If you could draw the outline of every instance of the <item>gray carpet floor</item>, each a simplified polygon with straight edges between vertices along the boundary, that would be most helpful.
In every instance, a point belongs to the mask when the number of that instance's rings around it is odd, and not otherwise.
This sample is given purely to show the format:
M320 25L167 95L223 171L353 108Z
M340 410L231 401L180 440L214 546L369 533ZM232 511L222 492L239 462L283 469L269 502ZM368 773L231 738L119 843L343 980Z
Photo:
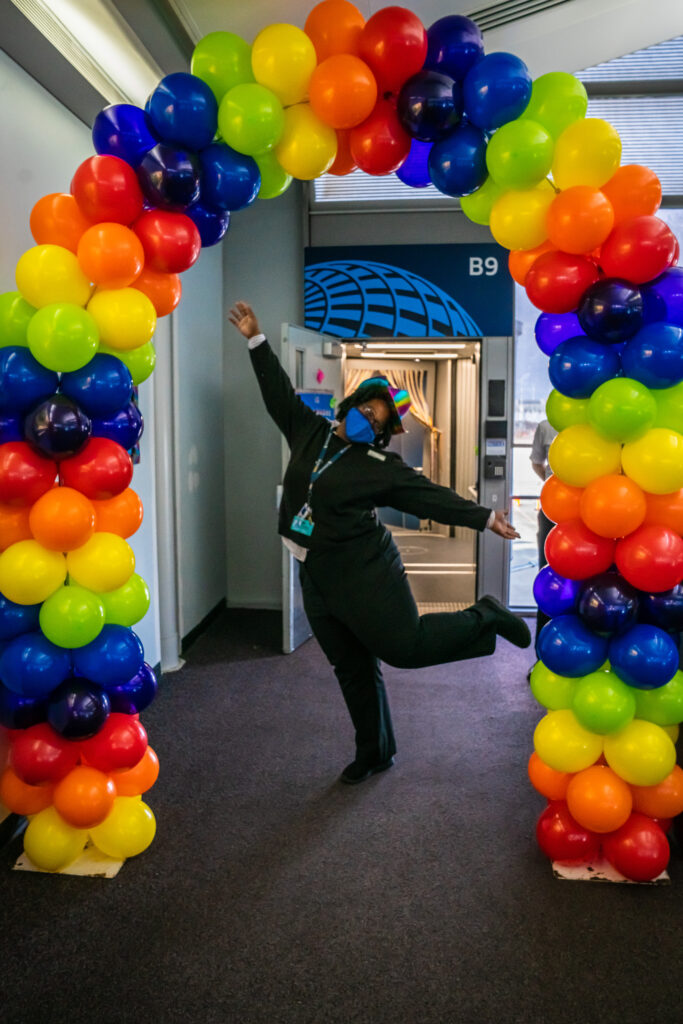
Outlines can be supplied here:
M156 703L142 716L163 765L160 779L148 798L158 818L158 838L146 854L128 861L115 881L11 872L16 843L0 856L0 1018L4 1024L165 1024L171 1022L269 1024L678 1024L683 1018L680 959L683 942L683 871L677 849L670 866L672 885L664 887L556 882L532 835L543 801L526 782L526 763L539 713L524 678L532 656L501 641L494 658L416 671L386 670L399 748L395 768L357 787L342 787L335 778L352 753L351 732L335 681L314 640L289 657L277 653L278 617L268 613L225 613L193 647L184 670L165 679Z

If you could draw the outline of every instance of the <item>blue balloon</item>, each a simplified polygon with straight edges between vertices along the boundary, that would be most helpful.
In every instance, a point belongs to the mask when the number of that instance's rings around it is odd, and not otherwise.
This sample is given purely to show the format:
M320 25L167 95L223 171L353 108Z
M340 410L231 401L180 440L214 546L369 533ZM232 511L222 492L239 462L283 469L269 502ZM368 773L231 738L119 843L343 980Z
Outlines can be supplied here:
M679 657L677 645L669 634L655 626L639 624L623 634L613 639L609 645L609 659L613 670L626 684L642 689L653 689L664 685L672 679L679 667Z
M23 418L19 415L4 414L0 416L0 444L19 441L23 440Z
M102 417L112 414L129 403L133 392L133 385L130 372L121 360L109 354L101 353L96 355L81 369L62 374L61 383L61 392L76 402L91 418Z
M0 593L0 641L7 641L23 633L37 631L39 627L39 621L40 603L28 605L14 603Z
M182 212L191 204L197 201L200 195L199 164L195 154L182 150L176 149L165 143L159 143L145 155L137 167L137 177L144 196L154 206L173 212Z
M58 390L59 381L58 374L40 364L33 356L28 348L23 346L5 346L0 349L0 410L4 414L22 414Z
M143 431L143 417L134 401L115 413L103 418L92 418L92 434L96 437L104 437L114 441L126 450L130 450L138 443Z
M537 657L554 673L568 677L576 678L598 670L604 663L607 657L608 645L607 639L596 634L587 628L577 615L563 615L554 618L542 628L536 642Z
M218 105L212 90L199 78L186 72L175 72L163 78L147 100L145 111L149 114L153 129L161 139L176 146L198 151L210 144L217 130Z
M554 571L550 566L546 565L540 571L535 578L533 586L533 596L540 610L550 618L575 612L582 584L581 580L573 580L565 578Z
M145 662L139 672L131 680L116 686L109 687L107 692L110 699L112 711L127 714L139 713L152 703L157 693L158 685L154 670Z
M0 683L0 724L7 729L26 729L34 725L45 721L47 705L45 698L37 698L25 697L16 693Z
M207 248L216 244L225 236L229 227L231 214L227 211L215 210L206 208L200 201L185 209L185 215L191 219L199 231L202 247Z
M569 339L560 343L551 354L548 373L553 387L562 394L571 398L587 398L603 383L617 375L621 366L619 355L611 347L603 345L584 336Z
M636 334L643 324L643 300L640 290L630 282L616 278L605 278L591 285L583 294L577 311L578 319L585 334L597 341L605 343L619 343L627 340Z
M57 462L75 455L85 447L92 433L91 421L75 401L62 394L56 394L43 402L25 417L25 438L37 452Z
M456 197L469 195L482 185L488 175L485 158L487 139L483 131L471 124L464 123L457 126L447 138L433 144L428 161L431 179L436 188L445 194Z
M583 584L578 604L578 613L585 625L601 636L611 637L624 632L636 624L638 617L640 592L615 572L607 572L592 577Z
M7 688L22 696L31 697L43 697L59 686L71 672L71 657L69 651L52 643L39 631L22 634L9 641L0 656L0 677Z
M642 593L641 598L641 611L640 615L641 621L655 625L668 632L679 632L683 630L683 584L679 584L671 590L654 593Z
M481 31L473 21L461 15L450 15L439 19L431 25L427 32L428 50L424 65L425 69L433 69L461 81L473 65L477 63L484 56L484 44Z
M160 139L153 133L151 120L144 110L131 104L122 103L108 106L98 113L93 124L92 135L95 150L99 154L116 156L136 168L145 153L155 146Z
M626 345L622 353L621 360L625 375L639 381L650 388L659 389L671 387L683 380L683 327L661 322L653 322L643 327Z
M423 188L432 184L429 168L429 157L432 147L432 143L421 142L414 138L411 142L411 147L408 155L396 172L396 177L405 185L415 188Z
M261 174L256 161L251 157L239 153L224 143L213 143L205 148L199 155L201 201L204 206L221 211L233 212L249 206L256 200L261 184Z
M545 355L550 356L560 343L566 340L582 336L582 330L576 313L553 314L544 312L537 318L535 326L535 336L538 347Z
M397 103L397 114L404 128L412 137L424 142L435 142L447 137L460 121L462 114L462 102L460 86L453 78L433 70L422 70L407 80L400 90Z
M67 739L76 740L87 739L99 732L110 714L110 701L105 691L87 679L70 678L65 681L51 694L47 704L47 720L54 730Z
M678 326L683 326L683 267L672 267L659 277L650 283L641 286L644 306L644 319L645 323L656 321L666 321Z
M531 96L532 80L527 67L520 58L505 52L495 52L485 56L468 71L464 81L464 108L466 116L473 124L486 131L492 131L521 115L527 106Z
M96 639L89 644L73 650L73 665L77 673L105 688L118 685L133 678L140 670L145 661L142 643L132 629L117 625L105 625Z

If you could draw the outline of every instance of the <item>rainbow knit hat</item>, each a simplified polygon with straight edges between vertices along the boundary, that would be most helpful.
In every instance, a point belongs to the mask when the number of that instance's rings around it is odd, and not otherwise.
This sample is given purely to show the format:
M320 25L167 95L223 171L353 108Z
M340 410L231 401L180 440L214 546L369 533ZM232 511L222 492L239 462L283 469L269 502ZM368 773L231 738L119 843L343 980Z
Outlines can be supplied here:
M401 421L410 408L412 403L407 390L392 387L385 377L371 377L361 382L356 390L355 395L367 386L382 387L386 392L386 399L390 412L391 433L395 435L405 432Z

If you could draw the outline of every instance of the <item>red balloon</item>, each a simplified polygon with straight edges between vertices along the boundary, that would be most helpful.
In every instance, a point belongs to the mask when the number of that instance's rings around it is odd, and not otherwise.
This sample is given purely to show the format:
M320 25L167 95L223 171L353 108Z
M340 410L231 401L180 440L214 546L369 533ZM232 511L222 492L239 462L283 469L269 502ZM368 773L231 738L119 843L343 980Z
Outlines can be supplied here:
M544 312L555 313L563 313L575 310L585 290L599 278L599 272L594 262L586 256L571 254L560 251L552 251L540 254L527 272L525 284L528 297L532 303Z
M87 764L105 773L133 768L143 757L147 748L148 740L145 728L136 718L120 713L111 713L100 731L94 736L80 743L82 757Z
M665 870L669 862L670 852L669 844L663 829L648 816L634 812L622 827L604 838L603 852L607 860L625 877L637 882L645 882L653 880Z
M10 748L10 764L16 774L21 780L30 785L37 785L47 782L55 782L63 778L76 766L79 756L79 747L77 743L65 739L46 723L41 723L15 733Z
M23 442L10 442L0 445L0 503L16 506L30 506L52 487L58 470L55 462L35 452L28 443Z
M545 554L549 564L556 573L570 579L581 580L605 571L614 563L615 541L610 538L602 537L590 530L581 519L570 519L557 524L549 533L545 543Z
M644 524L616 544L615 560L618 570L626 580L638 589L651 592L660 592L671 589L683 580L683 539L669 527L661 525Z
M337 154L333 163L327 172L336 176L344 176L356 169L356 164L350 150L350 130L341 130L337 132Z
M71 191L83 215L91 222L109 221L129 225L139 216L143 208L143 196L134 170L129 164L115 156L107 155L98 155L85 160L77 169L71 183Z
M353 159L360 169L371 175L384 175L395 171L407 157L411 144L411 138L400 123L395 106L389 101L380 98L369 117L359 125L350 130L350 150Z
M639 216L628 219L617 225L602 246L600 261L603 270L607 276L624 278L633 283L640 284L653 280L671 266L675 262L677 240L674 234L665 222L654 216Z
M178 274L190 268L198 258L201 248L201 239L198 229L191 219L183 214L158 209L144 212L133 225L133 229L142 243L146 260L146 267L163 273Z
M427 53L428 43L426 30L417 15L403 7L391 6L381 9L369 18L360 34L359 55L371 68L376 78L380 91L398 92L405 81L422 69Z
M564 801L552 801L539 817L536 828L536 838L542 852L552 860L565 861L584 861L593 859L599 852L600 836L583 828L573 819Z
M133 465L130 457L123 447L110 439L99 437L92 437L87 443L83 450L73 457L63 460L60 464L60 477L63 485L73 488L91 499L98 500L109 499L123 492L131 483L133 472Z

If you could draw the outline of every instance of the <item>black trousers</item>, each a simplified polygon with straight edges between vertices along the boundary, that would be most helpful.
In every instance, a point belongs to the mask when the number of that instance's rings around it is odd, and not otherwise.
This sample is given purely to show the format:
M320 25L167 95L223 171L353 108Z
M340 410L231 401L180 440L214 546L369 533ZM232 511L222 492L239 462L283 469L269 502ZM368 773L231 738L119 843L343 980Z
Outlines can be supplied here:
M355 730L356 759L369 764L389 758L396 752L396 747L388 701L379 661L401 668L417 668L488 655L496 649L495 615L486 607L475 605L460 612L419 615L399 553L388 531L381 527L371 536L339 546L339 550L320 552L309 551L306 561L299 565L305 611L314 634L335 672Z
M539 570L548 564L545 554L545 542L550 531L555 525L545 514L540 508L538 514L538 529L537 534L538 556L538 566ZM549 621L549 617L538 608L536 618L536 636L537 638L543 626Z

